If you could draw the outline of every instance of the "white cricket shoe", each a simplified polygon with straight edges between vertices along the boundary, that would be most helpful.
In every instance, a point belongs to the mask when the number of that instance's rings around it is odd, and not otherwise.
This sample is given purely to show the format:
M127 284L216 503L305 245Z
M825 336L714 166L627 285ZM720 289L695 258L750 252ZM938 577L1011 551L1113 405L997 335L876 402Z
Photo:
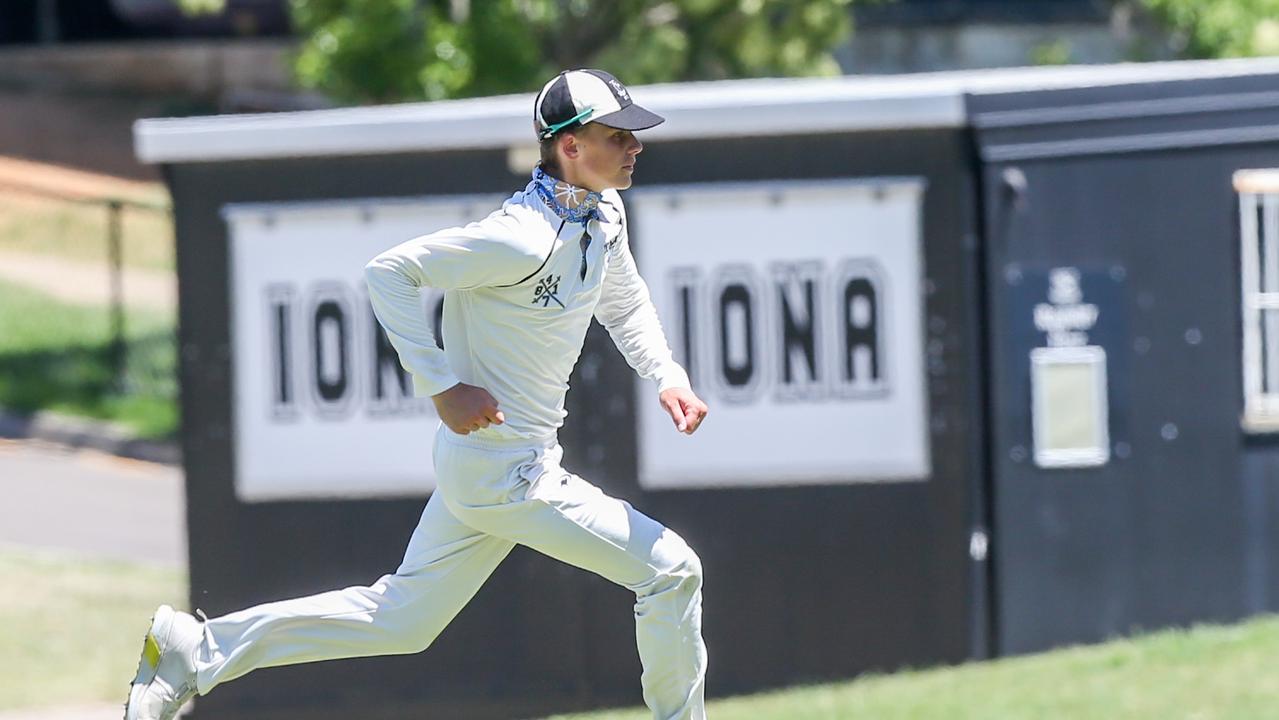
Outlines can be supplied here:
M137 674L131 686L129 698L125 706L125 720L171 720L177 716L178 711L196 692L196 673L193 655L204 634L202 622L188 613L176 611L168 605L161 605L156 611L149 631L146 636Z

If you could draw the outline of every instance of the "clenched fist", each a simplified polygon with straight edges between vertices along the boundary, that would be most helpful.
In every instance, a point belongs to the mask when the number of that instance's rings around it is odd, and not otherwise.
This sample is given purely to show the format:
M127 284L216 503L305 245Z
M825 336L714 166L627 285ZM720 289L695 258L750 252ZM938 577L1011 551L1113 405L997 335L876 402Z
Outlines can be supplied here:
M708 412L708 407L691 389L678 387L665 389L658 397L661 404L671 417L678 431L691 435L701 424Z
M504 423L504 415L498 408L497 400L485 389L463 383L459 383L444 391L432 396L438 415L447 427L456 433L463 435L491 425Z

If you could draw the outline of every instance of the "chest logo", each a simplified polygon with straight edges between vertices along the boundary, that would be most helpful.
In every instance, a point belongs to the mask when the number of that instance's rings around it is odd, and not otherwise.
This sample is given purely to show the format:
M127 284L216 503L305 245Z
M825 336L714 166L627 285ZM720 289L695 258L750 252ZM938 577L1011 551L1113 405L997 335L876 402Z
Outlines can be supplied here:
M560 275L550 274L539 280L534 292L533 305L539 304L543 307L549 307L549 304L552 300L562 308L565 307L563 303L557 296L559 291Z

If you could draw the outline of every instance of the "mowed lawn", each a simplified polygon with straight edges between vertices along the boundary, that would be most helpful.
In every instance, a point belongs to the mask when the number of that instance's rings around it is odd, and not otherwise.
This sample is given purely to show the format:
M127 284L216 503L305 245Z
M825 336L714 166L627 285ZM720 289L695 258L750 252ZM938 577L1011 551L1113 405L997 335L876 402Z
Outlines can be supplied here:
M187 582L184 571L108 560L89 559L0 545L0 572L6 592L0 593L0 710L30 707L123 701L135 672L142 641L155 607L162 602L185 607Z
M707 715L714 720L1045 720L1068 719L1249 720L1279 717L1279 618L1263 618L1231 627L1200 627L1186 631L1165 631L1130 640L955 667L865 677L854 681L710 702ZM558 716L553 720L647 720L652 716L640 709Z
M168 313L129 309L126 321L127 352L124 376L118 377L112 370L110 315L105 307L87 307L65 303L18 284L0 280L0 409L28 413L40 410L117 421L142 437L165 437L176 433L178 414L174 318Z

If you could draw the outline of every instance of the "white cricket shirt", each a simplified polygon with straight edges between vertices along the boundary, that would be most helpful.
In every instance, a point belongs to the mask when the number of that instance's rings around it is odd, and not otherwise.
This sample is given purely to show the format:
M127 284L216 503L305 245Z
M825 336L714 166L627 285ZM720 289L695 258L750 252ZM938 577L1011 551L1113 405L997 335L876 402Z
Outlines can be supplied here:
M616 190L604 191L599 206L600 218L584 223L564 221L536 194L532 182L485 219L416 238L376 256L364 269L373 309L404 366L412 375L417 396L432 396L461 382L487 389L496 399L506 423L479 430L471 436L496 440L543 439L554 435L565 417L564 403L569 377L579 355L592 315L602 323L631 366L644 378L656 381L659 392L671 387L690 387L686 372L674 361L645 284L639 275L628 243L624 205ZM442 331L444 350L438 349L419 295L422 286L445 290Z

